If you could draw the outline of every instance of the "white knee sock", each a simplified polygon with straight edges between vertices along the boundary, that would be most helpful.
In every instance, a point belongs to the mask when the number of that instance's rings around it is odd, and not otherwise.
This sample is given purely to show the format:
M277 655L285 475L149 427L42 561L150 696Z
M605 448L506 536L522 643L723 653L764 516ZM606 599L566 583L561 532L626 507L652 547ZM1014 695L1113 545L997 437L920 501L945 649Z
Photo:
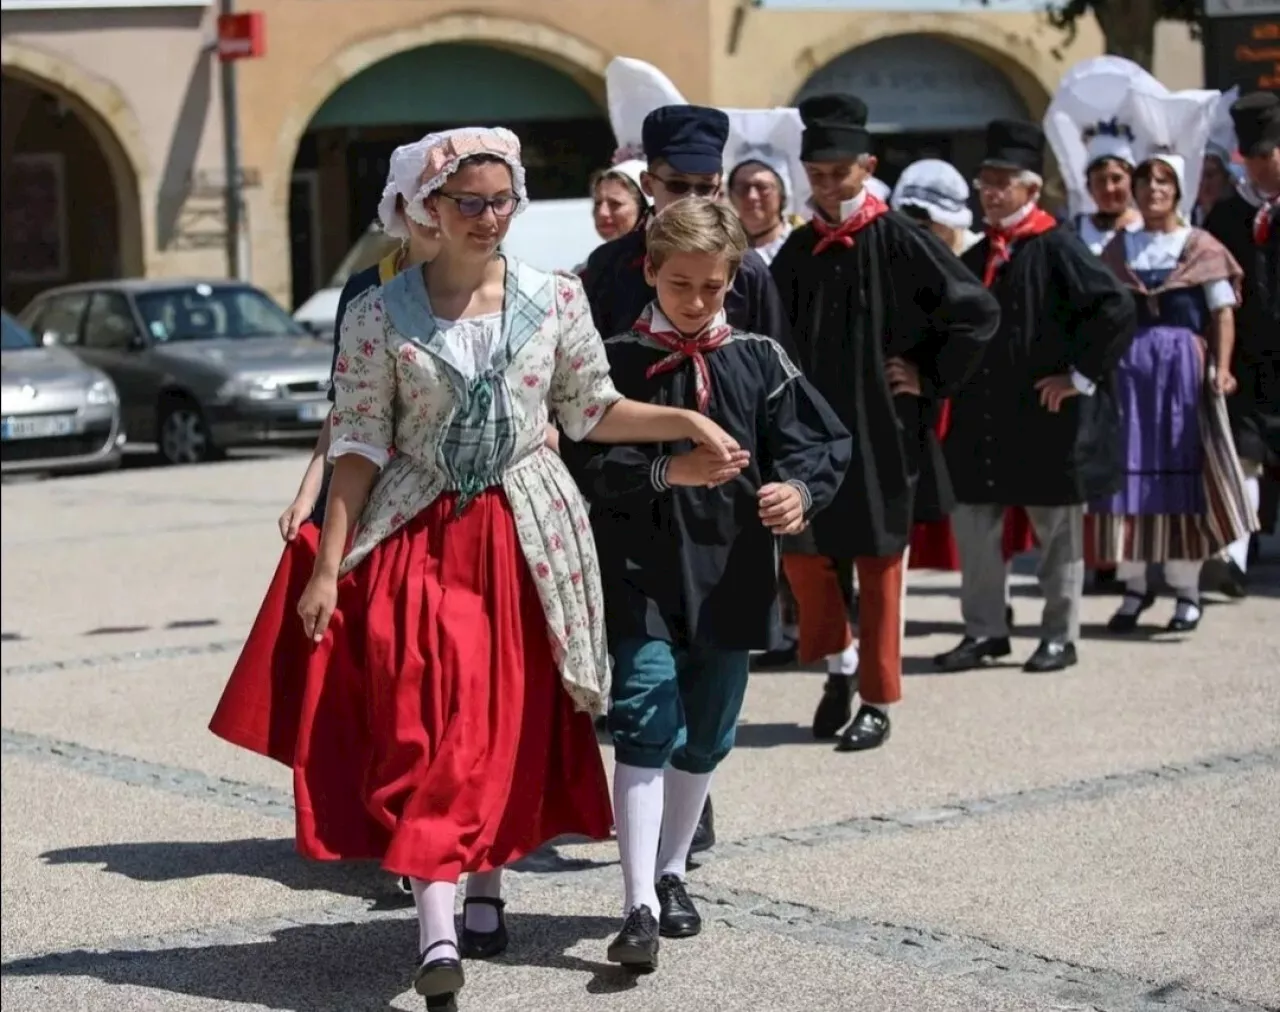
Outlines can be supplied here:
M468 899L477 898L501 899L502 868L484 873L472 873L467 877L465 894ZM495 932L499 926L499 911L489 904L472 904L464 906L464 924L467 929L483 933Z
M457 958L457 941L454 911L457 887L456 882L429 881L410 879L419 921L419 952L424 953L430 945L443 940L449 941L451 945L439 945L429 953L428 959Z
M657 864L658 876L673 874L683 880L686 874L688 854L709 790L712 774L694 774L672 768L665 771L665 796L662 822L661 845Z
M1242 572L1247 571L1249 549L1251 536L1247 535L1228 546L1227 551L1231 559ZM1258 477L1250 477L1245 479L1245 486L1248 498L1254 510L1258 510L1260 503L1260 483Z
M1148 588L1145 563L1129 562L1122 562L1116 565L1116 577L1125 584L1127 595L1122 601L1119 612L1128 615L1137 615L1141 609L1141 598L1146 595Z
M1173 560L1165 563L1165 577L1176 595L1178 602L1174 614L1180 619L1195 621L1201 614L1199 588L1199 580L1202 562L1194 561Z
M859 661L859 654L858 645L856 640L840 653L828 655L826 659L828 674L850 676L857 673Z
M616 831L624 881L624 915L637 906L647 906L656 918L659 910L655 887L658 845L662 825L664 802L664 771L616 763L614 779L614 800Z

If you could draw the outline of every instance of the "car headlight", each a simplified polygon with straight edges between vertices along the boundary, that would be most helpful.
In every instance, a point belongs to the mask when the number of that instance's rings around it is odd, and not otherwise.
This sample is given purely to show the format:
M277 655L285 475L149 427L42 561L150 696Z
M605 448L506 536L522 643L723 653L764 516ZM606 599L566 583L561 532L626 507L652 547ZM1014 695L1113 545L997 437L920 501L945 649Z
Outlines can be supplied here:
M93 382L86 391L86 402L90 405L107 405L119 403L118 393L113 383L107 379L103 379Z
M266 400L275 399L280 394L278 381L274 377L254 376L239 376L227 381L219 390L219 397L223 399L244 398L256 400Z

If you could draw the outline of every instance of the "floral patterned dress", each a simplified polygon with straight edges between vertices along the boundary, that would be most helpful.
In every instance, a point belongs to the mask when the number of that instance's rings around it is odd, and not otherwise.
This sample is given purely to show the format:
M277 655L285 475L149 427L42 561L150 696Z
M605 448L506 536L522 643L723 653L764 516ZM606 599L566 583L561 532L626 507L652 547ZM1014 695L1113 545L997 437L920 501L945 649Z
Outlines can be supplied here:
M428 881L507 865L561 834L608 838L612 820L607 787L590 713L603 711L610 684L598 563L585 504L561 459L544 445L551 414L569 439L582 440L619 396L610 379L607 359L578 280L508 260L502 317L443 322L432 314L421 269L412 269L352 303L344 320L337 363L330 457L358 454L381 466L340 572L338 607L329 631L308 662L293 753L298 847L304 855L318 859L379 858L388 871Z

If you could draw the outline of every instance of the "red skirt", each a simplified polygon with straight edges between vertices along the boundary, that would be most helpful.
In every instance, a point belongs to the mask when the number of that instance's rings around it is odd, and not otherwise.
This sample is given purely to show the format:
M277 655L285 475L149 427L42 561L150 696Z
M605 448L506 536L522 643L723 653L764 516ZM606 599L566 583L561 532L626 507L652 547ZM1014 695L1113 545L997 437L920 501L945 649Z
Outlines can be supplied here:
M939 521L915 524L912 531L909 561L910 568L955 571L960 569L959 553L949 519ZM1036 544L1034 530L1024 509L1016 506L1005 510L1003 534L1003 555L1006 562L1021 553L1032 550Z
M512 863L562 834L607 840L613 823L607 783L591 716L574 710L554 662L543 607L521 551L509 505L501 490L488 490L455 517L453 495L443 496L380 545L339 583L338 609L323 642L312 650L293 611L284 616L277 647L251 635L212 724L214 732L252 749L261 736L223 733L266 727L270 753L287 754L282 741L291 726L298 850L318 860L380 859L386 871L426 880L455 880L462 872L487 871ZM267 607L286 594L279 569L257 625L269 624L284 609ZM265 696L273 706L270 717L255 715ZM302 643L298 654L285 644Z

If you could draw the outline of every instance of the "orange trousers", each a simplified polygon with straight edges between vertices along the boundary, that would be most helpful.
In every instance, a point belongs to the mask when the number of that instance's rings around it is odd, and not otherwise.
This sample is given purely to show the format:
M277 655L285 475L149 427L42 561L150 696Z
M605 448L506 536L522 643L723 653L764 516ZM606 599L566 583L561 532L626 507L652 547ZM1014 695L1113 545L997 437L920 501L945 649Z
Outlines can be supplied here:
M902 658L906 559L904 555L837 560L818 555L784 554L783 566L797 604L799 615L799 660L809 664L843 651L855 640L849 617L852 594L852 579L855 568L859 584L858 617L859 664L858 692L865 703L888 704L901 700Z

